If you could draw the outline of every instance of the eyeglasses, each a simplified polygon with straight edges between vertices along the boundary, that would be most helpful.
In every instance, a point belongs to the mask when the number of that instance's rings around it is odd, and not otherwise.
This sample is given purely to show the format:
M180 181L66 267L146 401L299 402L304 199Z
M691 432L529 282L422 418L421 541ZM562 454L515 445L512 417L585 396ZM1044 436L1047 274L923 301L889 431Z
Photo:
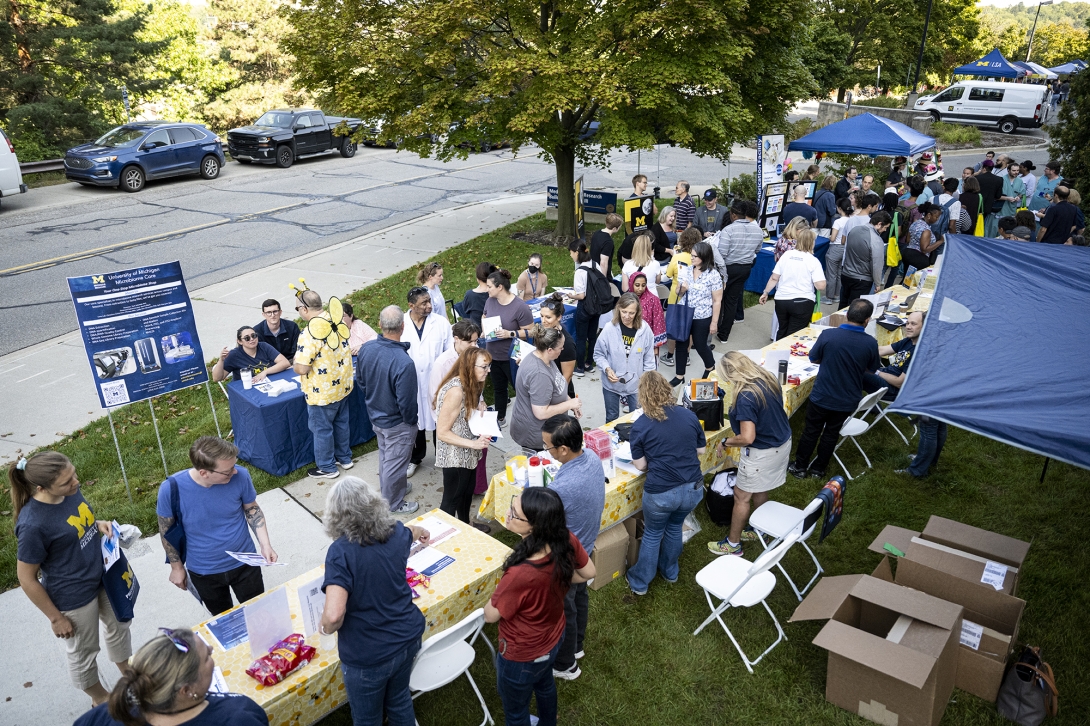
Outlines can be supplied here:
M307 307L304 305L300 306L296 306L295 309L297 312L303 310L301 309L305 309Z
M172 629L160 627L157 632L171 639L170 640L178 650L184 653L188 653L190 649L189 644L183 639Z
M490 370L492 366L490 365L492 364L486 364L484 365L475 365L476 368L479 368L483 370Z
M228 476L232 477L235 475L236 471L233 466L230 471L226 472L219 471L212 469L212 473L218 474L224 476Z
M279 309L275 310L267 311L263 311L264 316L270 316L280 314L282 311Z
M510 506L508 514L509 518L529 523L527 519L523 517L518 515L515 511L513 501Z
M245 341L258 340L258 335L257 337L255 333L254 335L244 335L240 337L240 340Z

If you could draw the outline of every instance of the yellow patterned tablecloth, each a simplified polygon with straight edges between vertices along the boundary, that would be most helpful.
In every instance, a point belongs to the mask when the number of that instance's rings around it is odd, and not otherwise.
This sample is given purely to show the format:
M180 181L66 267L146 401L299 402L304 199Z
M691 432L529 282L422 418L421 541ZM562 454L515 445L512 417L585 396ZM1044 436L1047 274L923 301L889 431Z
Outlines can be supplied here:
M487 602L500 580L502 564L511 550L497 540L438 510L433 510L411 522L418 525L425 517L438 517L458 529L458 534L436 546L438 550L455 558L454 562L432 577L429 589L415 602L427 619L424 640L450 627ZM304 726L317 721L347 701L337 651L320 651L318 634L314 634L306 642L319 650L314 661L298 670L281 683L267 687L259 684L244 671L252 662L249 643L225 651L214 645L213 657L221 669L231 692L244 694L255 700L266 711L271 726ZM325 569L321 566L284 583L296 632L303 632L302 617L297 591L299 587L316 579ZM209 643L216 642L204 622L196 627Z

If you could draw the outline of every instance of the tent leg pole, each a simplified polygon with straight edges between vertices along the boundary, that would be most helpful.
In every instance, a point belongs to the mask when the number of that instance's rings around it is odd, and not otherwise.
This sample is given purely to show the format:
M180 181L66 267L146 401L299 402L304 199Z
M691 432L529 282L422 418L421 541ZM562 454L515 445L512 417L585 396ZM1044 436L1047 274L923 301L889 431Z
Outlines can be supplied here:
M1039 479L1039 483L1043 483L1046 475L1050 459L1050 458L1046 457L1044 463L1041 474Z

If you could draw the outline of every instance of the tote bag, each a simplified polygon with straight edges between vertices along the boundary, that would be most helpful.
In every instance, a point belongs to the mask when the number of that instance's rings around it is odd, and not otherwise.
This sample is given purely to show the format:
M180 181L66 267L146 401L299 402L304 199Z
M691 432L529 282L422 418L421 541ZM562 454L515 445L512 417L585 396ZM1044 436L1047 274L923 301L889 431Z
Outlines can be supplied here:
M691 334L691 326L694 312L693 308L687 304L687 293L674 304L668 306L665 314L666 330L667 338L676 341L687 341Z
M886 254L886 266L893 268L898 267L902 258L898 241L898 229L899 213L895 213L893 219L889 232Z
M985 233L983 206L983 200L982 196L978 196L979 202L977 218L973 234L979 237L984 237Z
M134 616L134 608L140 589L138 581L123 551L119 551L119 559L103 574L102 583L116 619L120 622L130 622Z

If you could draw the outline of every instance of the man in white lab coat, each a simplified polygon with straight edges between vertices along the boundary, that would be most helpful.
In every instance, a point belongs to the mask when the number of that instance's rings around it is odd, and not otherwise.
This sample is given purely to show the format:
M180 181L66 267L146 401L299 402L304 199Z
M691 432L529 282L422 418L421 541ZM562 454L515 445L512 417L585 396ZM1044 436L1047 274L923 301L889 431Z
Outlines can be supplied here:
M431 430L434 444L436 422L429 394L432 367L441 354L454 346L451 326L445 315L434 313L428 287L418 286L409 291L407 299L410 308L404 317L405 324L401 342L409 343L409 354L415 364L418 384L418 434L410 459L407 476L412 477L426 455L426 432Z

